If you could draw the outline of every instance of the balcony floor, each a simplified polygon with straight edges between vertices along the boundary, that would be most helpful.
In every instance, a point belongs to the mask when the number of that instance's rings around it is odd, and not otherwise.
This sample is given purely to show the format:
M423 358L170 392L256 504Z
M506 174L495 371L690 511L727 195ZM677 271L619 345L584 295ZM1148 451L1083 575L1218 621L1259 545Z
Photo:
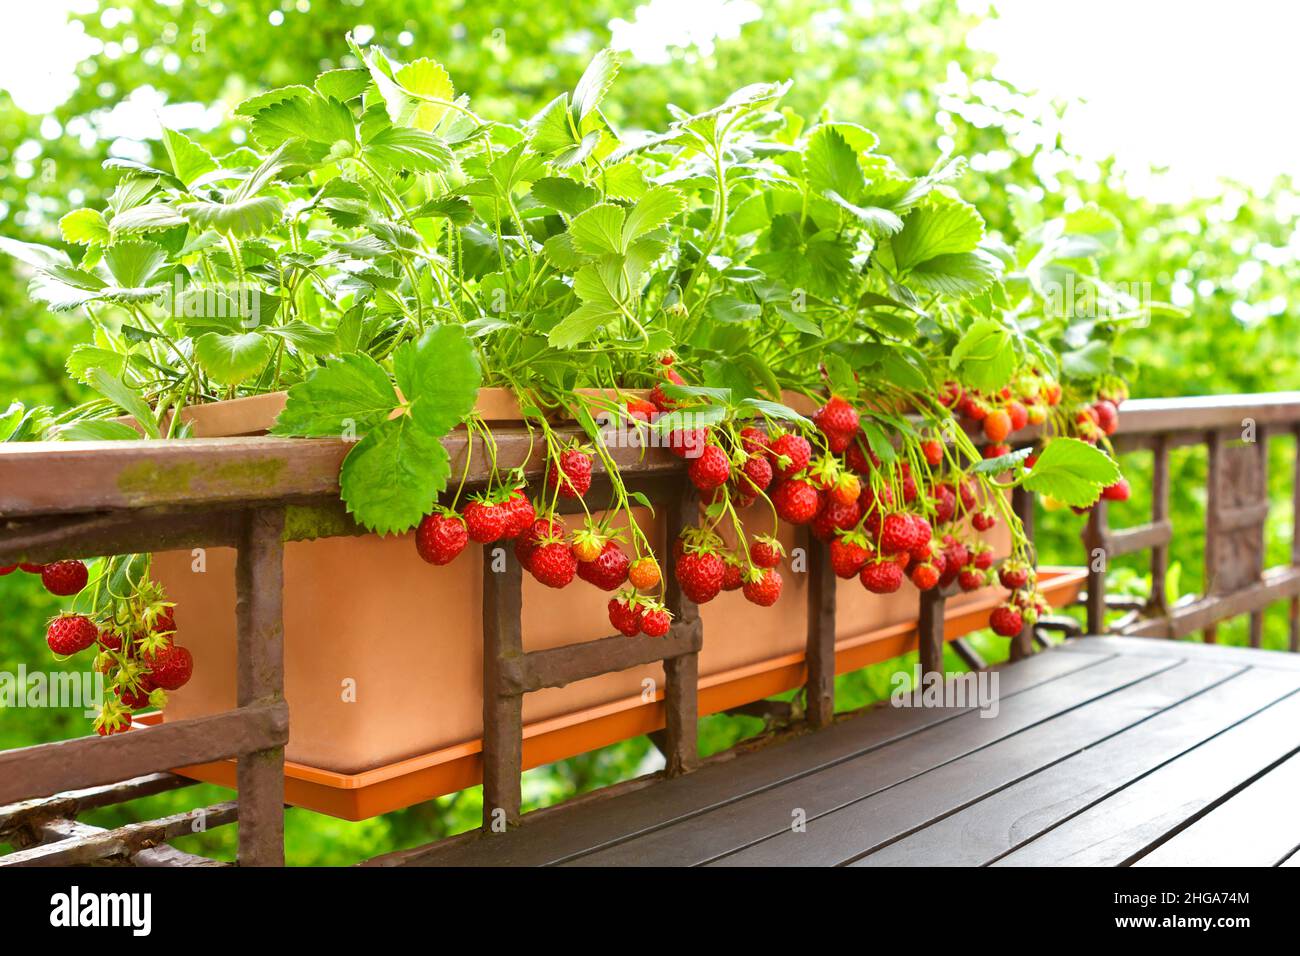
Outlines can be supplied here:
M996 717L966 707L879 708L843 718L830 728L709 762L693 774L671 780L646 781L526 816L522 826L504 835L469 835L374 861L381 864L690 866L935 865L1300 865L1300 817L1287 811L1300 787L1300 656L1148 639L1102 637L1077 640L1000 669Z

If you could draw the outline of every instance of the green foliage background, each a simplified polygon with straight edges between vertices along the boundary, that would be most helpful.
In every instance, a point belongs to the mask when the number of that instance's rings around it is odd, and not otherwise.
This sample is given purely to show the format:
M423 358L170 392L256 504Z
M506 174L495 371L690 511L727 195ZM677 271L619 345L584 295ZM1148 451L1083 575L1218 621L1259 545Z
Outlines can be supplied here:
M694 112L745 83L794 78L789 105L859 122L875 130L909 172L921 172L941 146L990 161L996 172L968 172L958 186L996 230L1095 200L1120 218L1126 241L1105 268L1109 279L1150 283L1150 297L1186 306L1187 319L1164 319L1129 335L1125 345L1141 370L1132 394L1147 397L1295 389L1300 360L1296 305L1287 280L1296 263L1284 250L1297 226L1300 196L1286 179L1259 194L1228 183L1214 196L1169 206L1132 196L1110 162L1095 168L1061 151L1053 114L992 76L990 58L965 46L965 36L976 20L947 0L883 0L870 4L821 0L771 0L734 40L720 40L710 55L676 49L668 66L627 62L607 104L611 119L625 127L662 125L669 102ZM228 110L256 90L298 82L341 64L344 32L364 25L399 57L435 56L485 115L529 116L557 90L572 87L591 55L609 41L612 18L634 19L635 3L610 0L516 0L510 4L409 0L315 4L245 0L160 4L150 0L118 0L114 17L84 16L85 31L105 46L79 66L80 87L48 120L21 112L0 90L0 234L57 245L57 219L70 208L100 204L111 181L99 165L116 145L95 133L114 104L146 84L174 103L219 104ZM67 351L83 334L75 314L55 316L27 301L21 270L7 259L0 268L0 398L64 407L83 397L62 371ZM466 829L479 818L478 789L362 823L346 823L296 809L287 818L290 863L340 864ZM528 773L524 789L529 806L542 806L652 767L653 749L644 737ZM47 661L41 623L57 606L32 577L19 574L0 580L0 670ZM1200 587L1205 465L1203 450L1175 453L1172 507L1178 529L1172 557L1178 594ZM8 710L0 718L0 748L81 735L88 724L78 711ZM1286 562L1290 551L1290 478L1295 450L1290 440L1274 440L1271 456L1274 507L1269 530L1269 562ZM109 825L224 798L219 788L204 786L88 815L85 822ZM1078 563L1080 520L1067 512L1040 516L1038 545L1043 563ZM906 658L839 679L840 707L859 707L887 695L889 677ZM701 743L711 753L763 728L758 720L717 716L701 722ZM1146 459L1123 462L1136 491L1130 503L1112 510L1114 524L1137 523L1149 512ZM233 827L181 841L195 851L233 859ZM1145 573L1139 557L1118 567L1112 585L1143 594ZM1266 645L1282 648L1287 634L1283 608L1269 617ZM977 644L990 660L1005 656L1005 643L984 635ZM215 150L224 127L190 134ZM1233 622L1220 637L1242 641L1242 622Z

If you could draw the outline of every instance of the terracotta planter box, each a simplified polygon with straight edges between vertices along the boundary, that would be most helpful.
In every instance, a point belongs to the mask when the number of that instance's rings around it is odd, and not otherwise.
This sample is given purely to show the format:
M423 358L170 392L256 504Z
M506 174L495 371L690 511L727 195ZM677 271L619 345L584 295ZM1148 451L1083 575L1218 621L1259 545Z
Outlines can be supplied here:
M386 538L370 535L287 542L285 550L285 682L292 720L287 758L291 763L289 799L341 816L358 819L477 783L482 721L482 555L475 544L448 567L433 567L418 559L410 534ZM699 659L702 714L799 686L805 637L807 575L786 569L784 594L773 609L756 608L735 591L701 607L705 643ZM234 550L207 549L205 571L194 573L190 551L156 554L155 573L176 604L180 638L196 658L193 679L172 696L165 719L197 717L235 707ZM525 696L525 766L549 762L662 726L661 707L641 695L647 677L663 688L663 666L655 664ZM838 583L837 656L846 671L914 648L919 596L908 582L896 595L872 596L856 580ZM610 595L578 579L562 592L548 589L524 575L524 644L529 651L605 637L612 632L604 607ZM283 402L275 395L192 409L196 435L251 434L264 430ZM992 589L948 601L953 637L983 625L983 616L1002 594ZM503 415L517 408L508 394L485 389L479 409ZM666 544L656 522L643 510L636 516L658 553ZM215 782L233 781L233 767L214 765L192 771ZM1000 524L989 539L1000 555L1007 550L1007 531ZM748 526L764 530L771 519L757 510ZM782 532L786 548L793 547L793 528Z

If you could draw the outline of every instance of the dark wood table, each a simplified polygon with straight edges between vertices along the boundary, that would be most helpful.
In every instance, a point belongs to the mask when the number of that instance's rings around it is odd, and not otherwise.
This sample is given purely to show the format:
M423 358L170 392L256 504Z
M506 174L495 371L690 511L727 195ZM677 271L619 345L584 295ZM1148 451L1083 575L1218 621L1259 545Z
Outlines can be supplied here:
M672 779L635 782L621 792L527 815L522 826L504 834L473 835L377 859L378 864L635 866L1228 865L1300 865L1300 815L1294 811L1300 775L1300 657L1283 653L1137 638L1092 637L1076 640L999 669L996 717L971 707L881 707L843 718L825 729L707 762L698 772Z

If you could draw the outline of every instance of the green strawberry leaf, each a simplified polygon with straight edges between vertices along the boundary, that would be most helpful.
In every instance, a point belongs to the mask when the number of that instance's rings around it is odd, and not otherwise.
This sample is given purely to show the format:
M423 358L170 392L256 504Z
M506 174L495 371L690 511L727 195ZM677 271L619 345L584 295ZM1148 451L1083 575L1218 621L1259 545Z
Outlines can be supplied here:
M280 412L271 434L285 437L338 437L351 431L356 434L369 432L382 424L398 404L397 397L387 373L368 354L350 353L314 370L307 379L289 388L285 409Z
M106 244L111 237L108 225L100 211L83 207L68 213L59 220L60 231L65 241L81 245Z
M902 230L891 240L897 266L900 271L906 271L937 256L955 253L973 252L984 233L984 223L974 206L957 199L941 203L934 203L918 209L905 218Z
M383 422L352 448L343 463L340 475L341 496L348 510L361 525L382 535L405 532L431 511L450 474L449 456L437 433L426 427L419 412L423 405L422 400L413 406L411 412Z
M1018 361L1012 343L1011 331L994 319L982 319L973 323L956 345L950 358L950 367L962 381L984 391L993 392L1005 385L1015 370Z
M160 433L150 408L143 398L120 378L101 368L89 369L86 382L96 391L125 411L138 421L148 438L158 438Z
M224 385L231 386L236 385L260 371L270 358L273 350L272 342L258 332L247 332L232 334L209 332L198 337L194 344L194 352L196 361L212 379Z
M212 156L204 149L184 134L174 130L163 128L163 142L176 177L188 187L193 185L198 178L216 169L217 165Z
M418 416L426 429L439 436L444 435L466 418L473 410L482 380L481 368L472 342L461 326L441 325L430 329L416 342L409 342L398 348L393 357L394 375L404 397L420 410Z
M1073 507L1088 507L1097 501L1103 488L1118 480L1121 472L1113 459L1092 445L1077 439L1060 437L1052 440L1046 444L1030 472L1022 480L1023 486L1032 491L1046 495Z

